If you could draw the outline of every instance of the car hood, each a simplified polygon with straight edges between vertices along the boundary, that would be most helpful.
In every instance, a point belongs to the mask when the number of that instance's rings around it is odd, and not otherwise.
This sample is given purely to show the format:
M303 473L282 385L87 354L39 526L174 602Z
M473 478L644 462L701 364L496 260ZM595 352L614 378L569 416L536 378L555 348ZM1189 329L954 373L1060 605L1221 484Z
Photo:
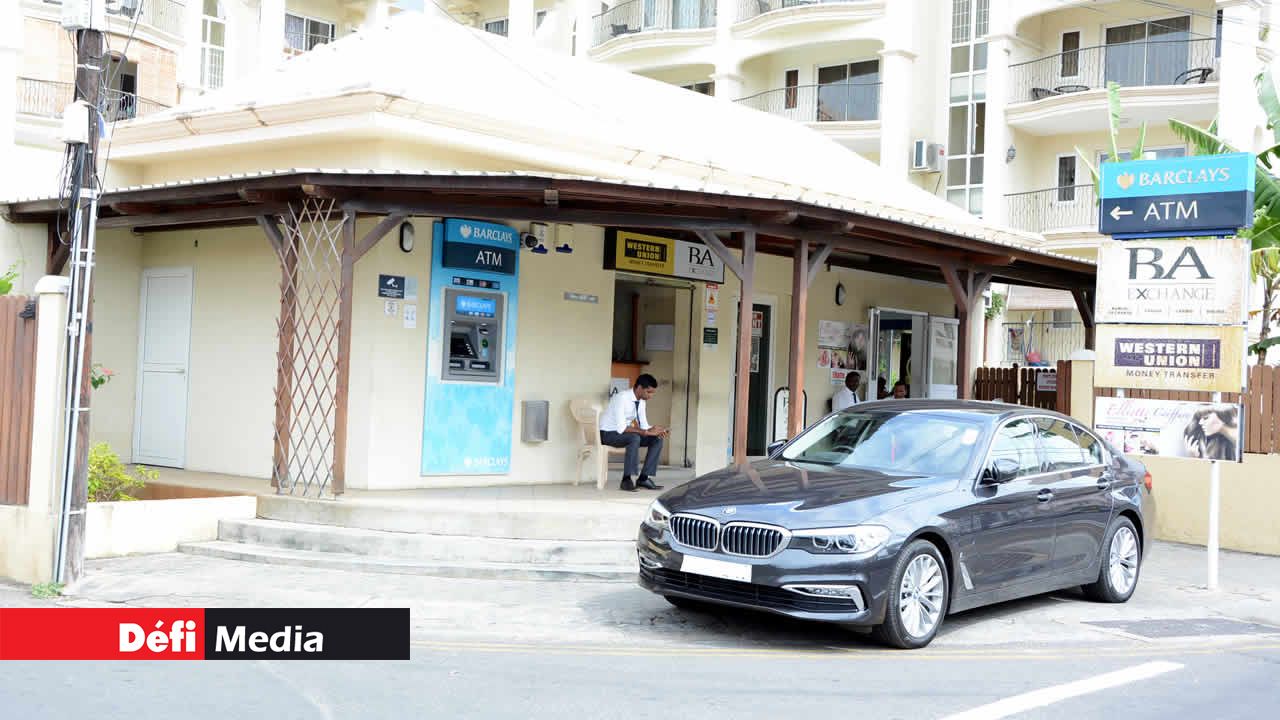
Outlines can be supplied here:
M935 495L955 486L956 478L912 475L894 475L872 470L778 461L764 461L746 466L736 466L702 476L663 494L659 500L671 513L688 512L706 515L722 521L745 520L775 524L790 528L801 528L857 524L906 503Z

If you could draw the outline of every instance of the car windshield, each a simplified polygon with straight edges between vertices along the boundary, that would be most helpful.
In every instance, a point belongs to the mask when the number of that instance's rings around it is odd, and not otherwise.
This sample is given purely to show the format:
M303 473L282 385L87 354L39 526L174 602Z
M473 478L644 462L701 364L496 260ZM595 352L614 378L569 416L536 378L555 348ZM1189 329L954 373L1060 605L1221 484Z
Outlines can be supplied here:
M951 475L961 473L971 460L980 434L980 424L954 415L916 413L861 412L847 411L829 417L801 435L781 454L784 460L842 467L871 469L891 474Z

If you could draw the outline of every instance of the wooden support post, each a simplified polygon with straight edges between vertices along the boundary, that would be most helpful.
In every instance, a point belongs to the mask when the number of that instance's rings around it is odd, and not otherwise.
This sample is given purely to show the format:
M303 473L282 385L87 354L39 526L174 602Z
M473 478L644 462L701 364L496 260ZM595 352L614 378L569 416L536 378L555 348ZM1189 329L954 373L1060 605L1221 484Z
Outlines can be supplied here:
M339 292L338 353L336 367L337 372L335 398L333 465L331 492L336 496L345 493L345 479L348 427L350 360L353 308L354 267L357 255L355 232L356 213L348 211L343 214L343 244L341 252L341 280Z
M752 305L754 289L755 242L757 238L753 229L743 233L741 272L741 292L739 305L736 384L735 391L735 407L733 429L733 460L736 465L746 464L747 450L750 369Z
M1093 291L1088 289L1073 289L1072 294L1083 323L1085 332L1085 349L1095 350L1095 332Z
M284 237L274 217L258 216L257 221L271 243L281 263L280 314L278 333L278 358L275 406L276 413L273 452L273 469L270 486L279 489L282 478L288 483L290 467L292 404L293 393L294 347L296 328L296 316L297 250L296 233L290 233L288 238Z
M810 274L808 242L802 239L797 244L793 258L793 281L791 303L791 323L788 383L789 384L787 438L795 438L804 427L804 382L807 293L810 282Z
M953 295L958 320L957 357L956 381L958 388L957 396L961 399L973 399L973 369L969 360L969 339L971 324L978 315L981 296L991 278L990 273L982 273L969 270L962 274L952 265L942 264L940 269L947 284Z

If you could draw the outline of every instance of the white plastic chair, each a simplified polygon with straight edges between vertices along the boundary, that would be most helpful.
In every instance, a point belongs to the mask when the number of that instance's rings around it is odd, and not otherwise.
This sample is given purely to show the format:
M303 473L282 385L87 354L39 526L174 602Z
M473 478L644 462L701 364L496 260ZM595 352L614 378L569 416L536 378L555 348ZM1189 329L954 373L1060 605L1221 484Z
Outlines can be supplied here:
M607 483L608 459L612 454L625 455L625 449L606 446L601 441L599 427L599 418L603 410L601 400L587 396L572 398L569 404L571 412L579 428L582 442L578 450L577 467L573 485L578 485L581 481L583 469L590 458L597 488L602 490Z

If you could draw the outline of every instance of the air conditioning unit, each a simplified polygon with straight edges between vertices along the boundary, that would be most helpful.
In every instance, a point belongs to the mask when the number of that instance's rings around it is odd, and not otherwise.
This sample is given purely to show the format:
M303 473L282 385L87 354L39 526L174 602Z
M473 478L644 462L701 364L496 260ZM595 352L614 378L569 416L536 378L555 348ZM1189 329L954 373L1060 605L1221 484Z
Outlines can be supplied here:
M62 4L62 10L60 22L62 28L71 31L85 29L106 30L106 20L105 3L101 0L65 0Z
M931 143L924 139L916 139L913 144L911 171L917 173L931 173L942 172L945 155L945 151L942 145L938 143Z

